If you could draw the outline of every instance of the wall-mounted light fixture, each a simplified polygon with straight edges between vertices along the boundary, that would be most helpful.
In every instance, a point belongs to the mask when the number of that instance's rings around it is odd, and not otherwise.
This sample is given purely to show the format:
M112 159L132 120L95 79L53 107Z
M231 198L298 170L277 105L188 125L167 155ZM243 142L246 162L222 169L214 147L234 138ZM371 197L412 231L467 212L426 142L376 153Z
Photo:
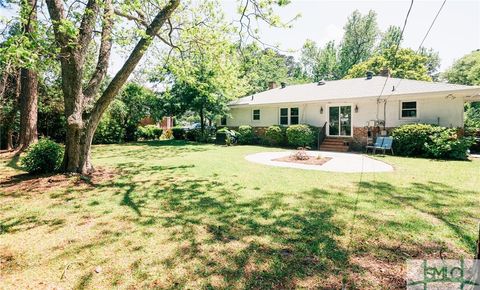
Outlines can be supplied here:
M358 104L357 106L356 104L354 109L355 113L358 113Z
M320 114L323 114L323 106L321 106L320 110Z

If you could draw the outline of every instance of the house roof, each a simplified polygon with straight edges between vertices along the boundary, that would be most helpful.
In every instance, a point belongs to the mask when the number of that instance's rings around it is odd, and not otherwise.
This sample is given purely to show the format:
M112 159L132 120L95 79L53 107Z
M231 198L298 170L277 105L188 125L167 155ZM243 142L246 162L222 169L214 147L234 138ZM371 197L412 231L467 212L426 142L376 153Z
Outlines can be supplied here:
M320 85L313 83L287 86L284 88L278 88L272 89L241 98L230 103L230 106L259 105L281 103L324 101L330 101L374 97L379 97L385 82L386 77L379 76L375 76L371 79L361 78L348 79L332 81L326 81L324 85ZM432 82L393 78L388 78L383 92L382 97L428 93L471 91L472 94L480 94L480 87L460 85L437 82ZM394 85L396 89L392 91Z

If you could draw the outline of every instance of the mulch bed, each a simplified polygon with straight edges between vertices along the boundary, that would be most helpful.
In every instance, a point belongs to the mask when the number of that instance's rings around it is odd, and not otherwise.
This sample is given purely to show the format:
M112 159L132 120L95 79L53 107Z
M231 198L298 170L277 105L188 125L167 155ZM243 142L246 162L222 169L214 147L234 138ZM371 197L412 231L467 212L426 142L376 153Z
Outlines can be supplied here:
M293 156L284 156L286 157L276 158L271 161L287 162L304 164L311 165L322 165L332 159L333 158L327 157L323 157L319 158L314 156L309 156L309 158L305 160L301 160L297 159Z
M38 193L67 187L72 185L77 186L81 186L94 187L98 184L114 179L118 173L117 171L105 168L96 168L95 172L89 176L82 176L78 174L41 174L35 175L23 174L8 176L5 178L0 178L0 190L6 193L22 191L23 192Z

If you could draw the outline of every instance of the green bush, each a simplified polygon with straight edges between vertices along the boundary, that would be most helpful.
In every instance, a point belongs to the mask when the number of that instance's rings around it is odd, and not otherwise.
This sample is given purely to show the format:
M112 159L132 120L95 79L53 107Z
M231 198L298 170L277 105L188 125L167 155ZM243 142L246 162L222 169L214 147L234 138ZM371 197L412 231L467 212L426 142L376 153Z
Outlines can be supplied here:
M53 172L58 169L61 163L63 154L63 148L58 144L50 140L45 138L40 140L36 143L29 146L27 150L26 155L21 159L21 164L24 169L30 173L48 173Z
M142 126L138 127L137 132L136 131L137 138L145 140L155 140L159 139L162 134L163 130L155 125L145 125L147 126Z
M172 133L175 140L184 140L185 138L185 132L184 128L179 127L175 127L173 128L172 129Z
M105 116L100 122L95 132L93 140L93 144L109 144L122 143L124 140L126 131L123 125L122 126L119 122L108 116Z
M393 146L396 153L402 156L418 156L442 159L452 159L465 160L467 157L467 150L473 143L473 138L459 136L456 129L452 128L448 128L425 124L408 124L395 129L392 133L394 140Z
M191 129L187 131L186 132L186 139L190 141L199 141L199 138L200 140L202 134L200 129Z
M278 125L274 125L269 127L268 127L265 133L265 137L267 141L268 144L273 145L281 145L286 143L286 128Z
M473 138L467 137L462 137L458 136L456 129L445 128L439 127L430 137L430 142L425 143L425 147L426 155L430 157L442 159L449 159L466 160L468 156L467 155L467 151L474 142Z
M289 145L297 147L310 146L314 143L315 139L315 135L311 128L307 125L302 124L300 125L293 125L289 127L286 131L287 138L288 142Z
M255 135L251 126L247 125L243 125L238 128L238 143L241 144L254 144L255 140Z
M430 137L436 129L436 127L432 125L424 124L409 124L396 128L392 133L394 140L393 147L396 154L403 156L425 156L425 148L424 144L430 141Z
M237 132L233 130L229 130L229 129L225 127L218 130L217 129L216 136L216 144L222 145L226 145L231 146L234 140L234 139L238 134Z

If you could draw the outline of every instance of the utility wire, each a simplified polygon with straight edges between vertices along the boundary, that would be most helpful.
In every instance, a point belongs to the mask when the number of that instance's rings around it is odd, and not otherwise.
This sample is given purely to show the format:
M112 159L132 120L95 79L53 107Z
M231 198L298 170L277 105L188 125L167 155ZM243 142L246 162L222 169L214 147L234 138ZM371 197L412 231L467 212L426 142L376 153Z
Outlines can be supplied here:
M405 18L403 28L402 28L400 36L397 42L397 43L393 57L395 63L396 65L396 55L398 51L400 44L400 43L403 38L404 31L406 27L409 16L414 2L414 0L411 0L411 2ZM389 78L390 77L386 77L384 84L380 93L380 94L377 99L377 104L380 99L383 93L387 82Z
M418 52L422 49L424 42L428 36L439 15L443 8L447 0L444 0L442 4L436 14L436 15L433 20L421 42L418 48L417 49L416 53L420 53ZM394 88L391 93L385 100L386 100L393 95L394 91L397 90L403 79L400 79L397 84Z

